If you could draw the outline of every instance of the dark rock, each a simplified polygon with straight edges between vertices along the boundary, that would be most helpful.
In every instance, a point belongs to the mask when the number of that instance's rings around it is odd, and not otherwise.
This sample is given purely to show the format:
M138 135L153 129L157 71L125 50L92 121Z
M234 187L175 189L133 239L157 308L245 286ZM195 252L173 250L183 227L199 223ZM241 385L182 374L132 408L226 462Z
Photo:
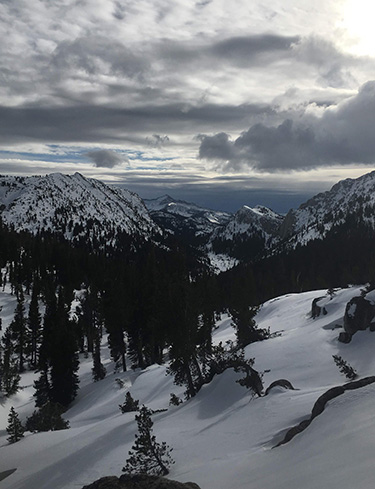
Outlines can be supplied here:
M118 477L114 476L107 476L109 477L104 477L96 481L89 485L83 487L82 489L123 489L124 486L119 481Z
M345 391L357 389L375 383L375 376L371 376L359 380L350 382L330 389L318 398L314 405L309 419L303 421L297 425L289 429L282 440L273 448L276 448L291 441L295 436L305 430L310 425L313 420L323 412L328 402L333 399L345 393Z
M372 321L375 316L375 306L370 303L365 297L359 296L351 299L347 304L344 317L344 328L345 332L352 336L356 331L364 330L370 327Z
M280 386L284 388L284 389L295 390L295 389L291 383L291 382L286 379L280 379L271 383L269 387L266 390L264 395L268 395L271 389L277 386Z
M119 478L114 476L104 477L87 486L84 486L83 489L201 489L197 484L191 482L183 483L167 479L163 477L155 476L151 476L144 474L138 474L134 475L124 474Z
M320 300L324 298L322 295L321 297L314 298L312 302L311 313L311 317L314 319L320 316L320 315L322 312L325 316L327 313L326 309L321 307L317 304Z
M321 395L315 403L311 413L311 420L312 420L323 412L327 402L337 397L345 392L345 390L344 386L339 386L331 388L327 391L322 395Z
M338 339L339 342L346 343L350 343L351 339L352 339L352 335L346 332L340 332Z

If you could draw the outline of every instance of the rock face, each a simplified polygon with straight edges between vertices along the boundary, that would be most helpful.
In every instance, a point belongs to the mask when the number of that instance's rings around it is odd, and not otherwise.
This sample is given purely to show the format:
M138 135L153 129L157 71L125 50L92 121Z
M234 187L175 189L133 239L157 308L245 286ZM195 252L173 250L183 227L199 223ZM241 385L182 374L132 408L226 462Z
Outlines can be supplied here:
M316 298L312 301L311 316L314 319L318 317L322 314L326 315L327 313L325 307L322 307L318 305L318 303L322 298L323 300L324 296Z
M183 483L167 479L163 477L144 475L146 474L131 475L125 474L119 478L114 476L104 477L96 481L89 485L83 487L82 489L201 489L197 484L191 482Z
M351 336L358 331L367 329L372 327L372 321L375 316L375 305L374 305L364 297L360 296L351 299L347 304L344 317L344 329L347 334Z

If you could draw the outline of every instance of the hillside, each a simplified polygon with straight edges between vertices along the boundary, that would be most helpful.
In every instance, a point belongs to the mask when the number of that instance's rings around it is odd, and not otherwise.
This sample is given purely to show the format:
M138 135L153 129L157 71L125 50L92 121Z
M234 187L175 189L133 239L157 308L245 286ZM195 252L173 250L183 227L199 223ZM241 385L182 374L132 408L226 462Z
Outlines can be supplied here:
M356 333L348 346L337 341L346 304L352 297L360 294L360 286L336 291L332 298L322 290L288 295L270 300L262 306L256 317L259 326L281 334L263 342L251 344L246 349L246 356L255 358L255 368L264 372L265 387L277 379L288 379L296 389L292 391L276 387L266 397L251 398L247 390L235 383L239 375L230 370L216 377L193 398L178 407L168 407L170 392L181 395L182 389L174 386L172 377L166 375L166 365L152 365L148 369L112 374L106 341L102 345L102 355L109 372L104 380L94 383L91 378L91 360L81 358L80 389L77 397L65 415L71 426L70 430L26 435L20 442L8 446L5 430L9 409L13 405L23 418L33 412L32 385L34 374L28 373L21 375L24 389L10 399L4 400L0 407L0 471L17 468L0 486L9 489L77 489L104 475L120 475L134 438L136 427L133 413L121 414L117 406L122 403L128 389L136 399L154 409L168 408L168 411L153 415L155 437L171 446L176 463L172 467L170 478L184 481L193 480L204 489L288 489L292 487L341 489L355 486L371 488L375 473L372 450L375 428L373 414L374 385L351 391L329 402L324 412L303 432L286 445L272 449L283 437L287 429L308 418L315 400L330 387L343 384L347 381L333 362L332 355L339 354L356 369L361 378L375 373L374 349L375 337L369 330ZM230 319L224 316L217 324L213 341L225 341L234 337ZM5 327L10 320L16 299L3 291L0 295ZM318 304L325 307L327 314L312 320L310 313L312 300L317 297L323 297ZM123 381L125 387L119 388L117 377Z
M27 231L33 234L43 231L47 231L60 235L73 242L81 240L87 241L100 247L115 244L120 233L139 236L148 239L155 233L160 233L160 229L155 225L142 201L137 194L126 190L107 185L97 180L85 178L81 174L67 175L56 173L41 177L37 176L27 177L0 176L0 209L3 222L17 231Z

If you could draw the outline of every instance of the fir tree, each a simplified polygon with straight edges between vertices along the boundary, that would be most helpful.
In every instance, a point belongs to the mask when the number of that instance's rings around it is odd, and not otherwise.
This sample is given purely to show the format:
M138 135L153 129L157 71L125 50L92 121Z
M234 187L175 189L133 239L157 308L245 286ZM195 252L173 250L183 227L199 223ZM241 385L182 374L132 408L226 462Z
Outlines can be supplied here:
M15 311L15 315L13 320L10 325L11 332L14 343L14 349L18 356L18 366L19 372L23 372L25 370L24 365L25 359L25 355L27 340L27 323L25 313L24 296L22 286L18 285L16 286L17 304Z
M349 380L354 380L356 379L358 375L354 368L340 356L338 355L333 355L333 358L335 363L339 368L340 372L344 374Z
M242 306L229 310L232 317L233 325L236 331L237 343L238 348L243 348L251 343L262 340L267 338L267 331L262 329L258 329L254 318L259 308L255 307Z
M41 328L41 316L39 311L38 298L38 288L36 284L36 279L34 279L34 285L32 290L32 294L30 304L28 316L28 326L29 334L28 353L30 357L30 365L33 369L37 366L38 362L38 351L40 343L42 333Z
M97 335L94 342L93 359L93 365L92 372L94 381L98 381L103 379L106 375L106 370L104 366L101 361L101 355L100 353L101 339L98 333Z
M125 402L121 405L119 405L119 409L120 409L122 413L137 411L139 411L139 402L138 400L134 400L129 391L126 394L125 398Z
M8 425L6 429L7 432L9 436L6 440L10 443L14 443L20 440L24 435L24 428L16 412L12 406L8 417Z
M174 463L170 455L172 450L163 442L160 444L156 442L156 438L152 431L153 423L151 417L151 412L146 406L142 406L139 413L135 418L138 425L138 434L135 435L135 442L130 452L129 450L129 457L126 462L123 472L131 474L140 473L151 475L162 475L164 476L168 474L170 465Z
M35 411L31 416L27 418L26 423L26 428L28 431L35 432L54 431L61 430L69 428L69 422L63 419L62 416L65 410L63 406L57 403L48 402L42 406L39 410Z
M5 332L1 340L2 346L2 356L0 360L0 385L2 390L8 397L18 392L20 379L18 364L11 332L10 327L8 327Z
M73 325L69 319L67 306L64 301L64 291L60 287L56 312L56 322L54 326L50 359L50 384L51 388L50 393L50 400L63 406L68 406L75 397L77 393L79 380L77 373L79 365L76 338L73 329Z

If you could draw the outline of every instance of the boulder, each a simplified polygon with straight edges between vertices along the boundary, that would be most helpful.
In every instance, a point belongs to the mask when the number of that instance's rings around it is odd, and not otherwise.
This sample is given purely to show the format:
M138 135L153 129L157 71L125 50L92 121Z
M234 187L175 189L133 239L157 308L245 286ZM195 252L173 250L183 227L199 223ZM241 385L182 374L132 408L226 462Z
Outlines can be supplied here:
M367 329L371 327L371 323L375 315L375 306L364 297L363 296L359 296L351 299L347 304L344 317L344 329L347 334L351 336L358 331Z
M318 317L322 314L326 315L327 313L325 307L322 307L318 305L318 302L325 297L323 296L313 299L312 303L311 312L311 317L314 319Z
M137 474L133 475L125 474L119 478L114 476L104 477L96 481L89 485L83 487L82 489L201 489L197 484L191 482L183 483L167 479L160 476L151 476L144 474Z
M279 386L285 389L294 390L296 390L295 389L291 383L291 382L286 379L280 379L271 383L267 389L266 390L264 395L266 396L274 387Z

